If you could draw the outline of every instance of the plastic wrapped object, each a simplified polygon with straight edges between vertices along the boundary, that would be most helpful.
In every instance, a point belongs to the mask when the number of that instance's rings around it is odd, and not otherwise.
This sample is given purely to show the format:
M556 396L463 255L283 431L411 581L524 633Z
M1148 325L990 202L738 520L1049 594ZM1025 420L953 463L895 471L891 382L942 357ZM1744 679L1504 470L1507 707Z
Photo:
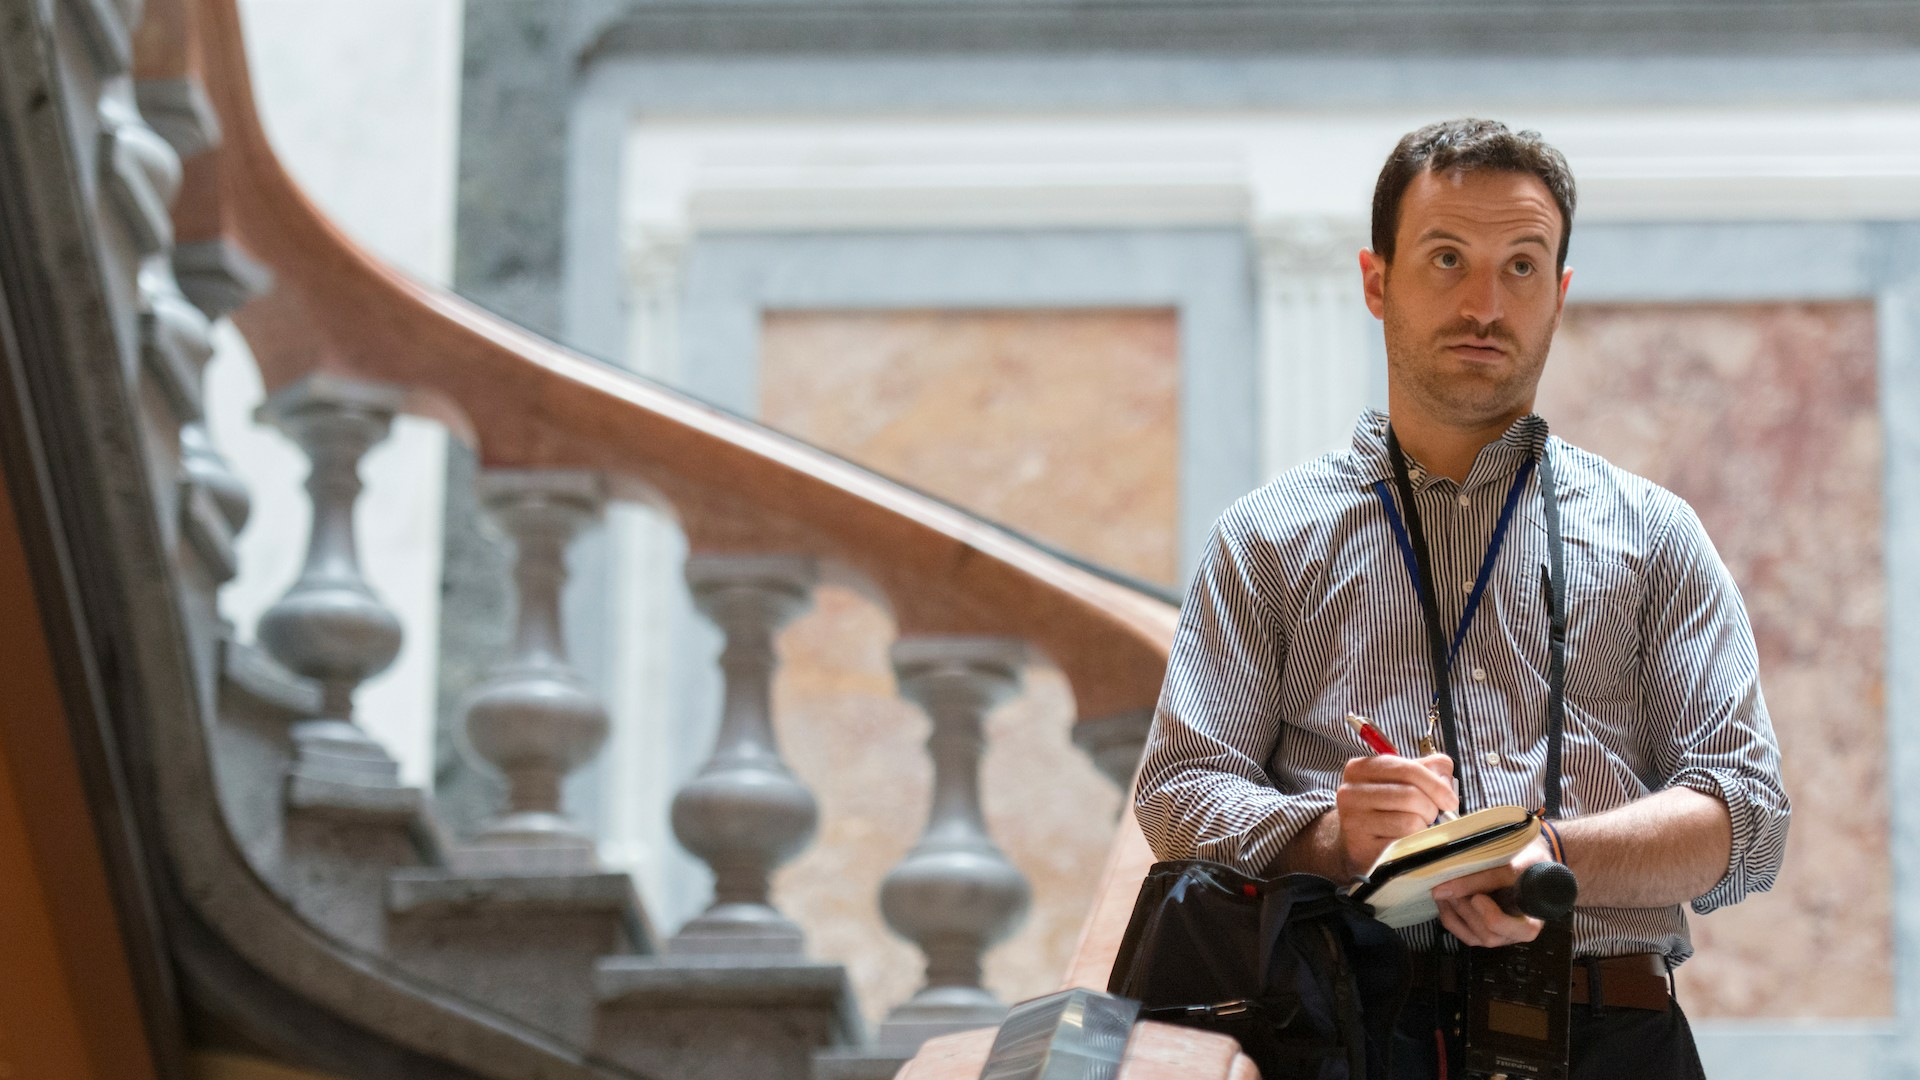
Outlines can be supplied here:
M1079 988L1028 1000L1014 1005L1000 1026L980 1080L1113 1080L1119 1073L1139 1004L1130 998Z

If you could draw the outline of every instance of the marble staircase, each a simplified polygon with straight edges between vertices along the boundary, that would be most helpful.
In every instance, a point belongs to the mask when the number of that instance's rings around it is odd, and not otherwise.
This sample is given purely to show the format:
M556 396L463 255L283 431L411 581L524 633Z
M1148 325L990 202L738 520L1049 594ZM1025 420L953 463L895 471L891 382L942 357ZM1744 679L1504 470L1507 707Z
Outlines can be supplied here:
M481 476L481 501L513 548L518 600L512 650L473 693L464 716L471 751L507 780L508 803L471 838L451 837L429 795L401 783L393 758L354 721L356 689L395 657L399 626L363 579L353 523L359 461L387 431L402 398L390 387L320 374L280 391L260 410L311 458L312 533L304 569L283 599L262 615L255 646L224 632L213 741L222 809L254 868L292 908L331 936L565 1044L648 1077L889 1077L930 1037L997 1024L1006 1006L981 985L981 955L1016 926L1028 900L1025 879L986 834L978 773L986 712L1017 689L1028 649L1019 640L931 635L899 640L892 656L902 691L931 717L935 782L924 836L888 876L877 900L891 925L927 955L926 984L867 1040L844 967L807 959L802 930L770 902L770 872L803 849L815 831L815 798L782 761L770 714L776 630L806 607L819 574L814 559L789 555L711 555L690 559L686 574L695 602L723 632L724 708L711 758L672 798L675 835L715 872L713 903L670 937L657 936L628 876L601 870L591 840L560 808L565 776L591 761L607 734L607 713L568 661L560 608L568 545L602 513L605 485L591 473L507 469Z
M61 405L85 428L101 553L118 591L99 601L132 715L125 748L163 878L178 975L204 1038L350 1079L793 1080L891 1076L930 1040L996 1026L1007 1007L982 984L981 957L1022 919L1030 888L990 835L980 805L985 716L1043 655L1071 681L1095 757L1123 787L1131 774L1172 627L1170 607L995 526L633 376L612 372L393 275L342 239L280 172L256 120L232 0L61 0L16 11L27 32L4 43L8 62L46 65L40 120L70 154L36 158L68 209L42 213L91 245L56 298L97 345L70 351ZM898 810L927 824L872 900L926 959L923 985L867 1033L844 966L810 959L804 933L773 901L769 877L813 841L817 800L782 758L770 700L778 629L806 608L829 567L888 597L901 630L889 656L900 692L930 719L931 798ZM723 636L721 716L709 759L667 801L677 839L713 871L708 907L669 936L654 927L631 879L602 867L591 836L563 812L561 785L598 756L614 719L569 661L562 606L569 550L618 497L671 505L688 538L687 589ZM356 715L363 685L395 661L402 629L363 575L355 517L364 460L403 410L430 410L471 435L487 465L475 494L513 556L512 646L464 704L463 736L477 764L504 779L507 796L476 832L458 836ZM311 529L299 577L246 636L218 614L251 497L207 434L201 380L216 322L231 318L246 336L272 392L259 413L307 456Z

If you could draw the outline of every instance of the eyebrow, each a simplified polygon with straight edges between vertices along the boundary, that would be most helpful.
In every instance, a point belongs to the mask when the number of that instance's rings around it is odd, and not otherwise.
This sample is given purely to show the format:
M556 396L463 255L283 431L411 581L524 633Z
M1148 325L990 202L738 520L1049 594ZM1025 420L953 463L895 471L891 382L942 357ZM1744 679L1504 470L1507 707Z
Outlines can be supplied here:
M1435 240L1441 240L1463 245L1467 242L1457 235L1442 229L1430 228L1416 239L1416 245ZM1536 244L1544 249L1551 250L1551 246L1543 235L1538 233L1529 233L1516 239L1514 246L1518 247L1530 243Z

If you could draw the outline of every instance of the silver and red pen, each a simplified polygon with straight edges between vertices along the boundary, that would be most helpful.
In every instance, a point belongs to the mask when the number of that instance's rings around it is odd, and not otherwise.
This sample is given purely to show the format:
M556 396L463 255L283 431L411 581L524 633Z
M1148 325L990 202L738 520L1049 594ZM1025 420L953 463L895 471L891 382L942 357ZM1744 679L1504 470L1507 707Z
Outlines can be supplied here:
M1364 744L1375 754L1404 757L1369 719L1353 712L1348 712L1346 718ZM1457 819L1457 814L1442 810L1440 820L1449 821ZM1457 793L1457 781L1454 787Z

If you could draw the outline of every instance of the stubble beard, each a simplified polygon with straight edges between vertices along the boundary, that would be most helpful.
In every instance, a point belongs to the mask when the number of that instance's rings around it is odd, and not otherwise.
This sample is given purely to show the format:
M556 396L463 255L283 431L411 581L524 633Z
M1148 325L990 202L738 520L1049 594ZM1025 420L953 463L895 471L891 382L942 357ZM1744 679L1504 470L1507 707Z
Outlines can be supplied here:
M1515 419L1530 410L1551 341L1553 326L1544 327L1531 341L1521 337L1503 322L1484 328L1462 320L1428 333L1410 327L1403 313L1389 301L1384 304L1384 327L1390 376L1395 383L1406 390L1414 405L1438 422L1463 430L1472 430ZM1503 371L1460 371L1449 362L1443 342L1478 335L1501 341L1515 362Z

